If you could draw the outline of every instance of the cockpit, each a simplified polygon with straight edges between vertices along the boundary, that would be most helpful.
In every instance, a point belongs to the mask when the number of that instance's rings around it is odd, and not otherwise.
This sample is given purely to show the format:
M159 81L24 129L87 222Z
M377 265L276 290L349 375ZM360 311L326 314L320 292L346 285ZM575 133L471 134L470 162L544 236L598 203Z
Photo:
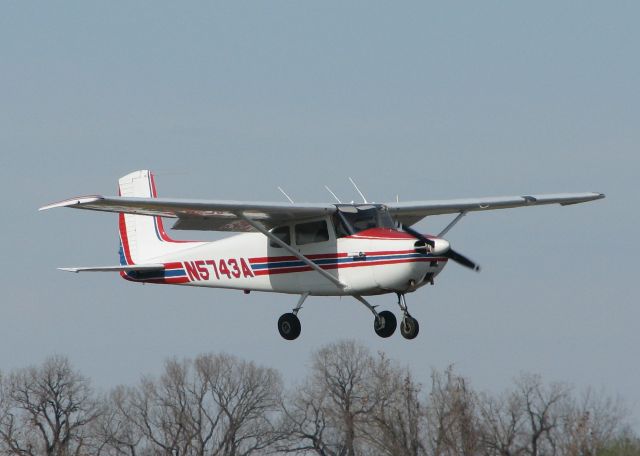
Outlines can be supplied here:
M286 244L299 246L329 242L373 228L396 229L397 227L393 219L384 205L378 204L344 205L336 205L338 210L331 216L316 220L311 220L278 226L269 231ZM279 244L271 239L269 246L275 248L280 248Z
M363 205L336 205L338 210L334 216L334 224L337 238L348 236L372 228L379 228L396 229L396 224L385 206L372 204L365 204Z

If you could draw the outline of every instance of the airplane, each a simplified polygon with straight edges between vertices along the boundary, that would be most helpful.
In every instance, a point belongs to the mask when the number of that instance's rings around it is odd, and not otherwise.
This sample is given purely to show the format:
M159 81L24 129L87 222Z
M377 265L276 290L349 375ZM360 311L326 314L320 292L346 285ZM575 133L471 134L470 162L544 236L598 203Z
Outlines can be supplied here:
M126 280L140 283L167 284L280 293L299 295L296 306L278 319L277 328L284 340L295 340L302 332L298 314L308 296L351 296L367 307L374 317L374 331L379 337L388 338L396 331L397 321L391 310L378 311L365 297L390 293L395 293L402 316L400 331L405 339L414 339L419 333L419 323L408 311L405 295L433 282L449 261L479 272L479 265L454 249L444 236L469 212L553 204L571 205L604 198L603 193L570 193L407 202L369 203L354 183L364 203L342 203L328 187L337 204L245 202L191 199L158 198L154 176L149 170L139 170L120 178L118 196L79 196L45 206L38 210L62 207L119 213L120 265L109 266L58 268L70 272L118 272ZM172 230L185 230L235 232L239 234L212 242L175 240L167 235L162 218L177 218ZM456 213L452 221L437 235L422 234L410 227L426 217Z

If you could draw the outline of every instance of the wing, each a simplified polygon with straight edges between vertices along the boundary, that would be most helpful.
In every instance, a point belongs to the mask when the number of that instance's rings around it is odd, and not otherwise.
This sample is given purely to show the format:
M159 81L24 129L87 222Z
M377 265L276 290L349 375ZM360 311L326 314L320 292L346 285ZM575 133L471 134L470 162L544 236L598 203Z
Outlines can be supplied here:
M426 216L466 212L514 208L550 204L568 205L582 203L606 197L601 193L567 193L563 194L556 194L512 196L443 200L413 202L391 203L386 204L390 213L402 223L409 226L416 223Z
M178 219L172 228L178 230L246 231L256 231L242 217L243 215L259 221L266 227L271 228L289 222L332 214L337 210L335 205L327 204L305 204L271 203L181 199L120 197L96 195L77 197L45 206L39 210L63 207L111 212L167 217Z

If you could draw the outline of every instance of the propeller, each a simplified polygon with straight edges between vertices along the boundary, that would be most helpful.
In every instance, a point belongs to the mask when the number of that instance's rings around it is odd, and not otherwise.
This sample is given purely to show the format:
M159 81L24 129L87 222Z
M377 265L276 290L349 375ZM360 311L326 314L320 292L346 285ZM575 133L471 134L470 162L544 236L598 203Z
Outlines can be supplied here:
M405 225L401 225L401 229L432 248L433 253L443 256L461 265L478 272L480 271L480 266L465 256L452 249L448 241L439 238L435 240L426 237L420 233Z

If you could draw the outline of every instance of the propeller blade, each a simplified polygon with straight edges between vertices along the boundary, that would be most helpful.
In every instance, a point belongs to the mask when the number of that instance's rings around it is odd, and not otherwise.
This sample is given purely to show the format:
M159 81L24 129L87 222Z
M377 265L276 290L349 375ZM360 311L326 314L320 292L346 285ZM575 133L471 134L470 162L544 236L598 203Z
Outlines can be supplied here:
M475 263L468 258L450 248L444 255L446 257L456 262L461 265L469 268L475 271L480 272L480 266Z
M417 239L432 247L434 247L436 243L432 240L427 238L420 233L405 225L401 225L402 230L410 234Z
M446 242L447 250L441 254L441 255L446 257L459 264L466 267L478 272L480 271L480 266L468 258L450 248L448 243ZM434 240L426 238L425 236L409 227L405 225L401 225L401 229L414 237L419 240L427 244L433 248L435 248L436 244Z

